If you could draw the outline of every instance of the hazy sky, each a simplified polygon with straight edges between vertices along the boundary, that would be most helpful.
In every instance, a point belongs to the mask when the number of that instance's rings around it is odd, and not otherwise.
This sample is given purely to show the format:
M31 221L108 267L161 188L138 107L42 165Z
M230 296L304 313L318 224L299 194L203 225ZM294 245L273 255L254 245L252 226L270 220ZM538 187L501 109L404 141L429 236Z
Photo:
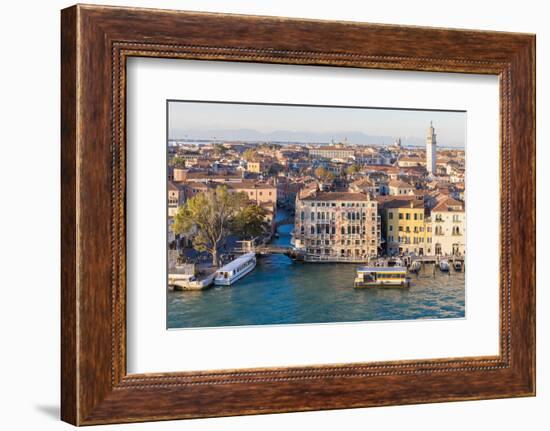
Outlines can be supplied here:
M464 147L466 131L466 113L451 111L401 110L389 109L324 107L292 105L270 105L199 102L190 102L170 101L168 106L169 118L169 138L192 138L204 132L223 130L251 129L263 133L269 133L279 131L287 131L317 134L335 134L334 139L341 139L340 132L359 132L367 135L384 136L399 136L405 139L410 138L424 139L430 122L433 121L439 145ZM225 137L217 136L220 140Z

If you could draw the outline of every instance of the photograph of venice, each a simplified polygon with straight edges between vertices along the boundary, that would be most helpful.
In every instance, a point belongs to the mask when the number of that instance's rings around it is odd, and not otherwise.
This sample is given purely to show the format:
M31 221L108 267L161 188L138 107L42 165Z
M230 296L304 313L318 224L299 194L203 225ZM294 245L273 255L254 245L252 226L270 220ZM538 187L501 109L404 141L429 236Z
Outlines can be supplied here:
M466 111L433 110L168 100L167 105L167 329L263 325L302 324L453 318L465 318L466 225L465 198Z

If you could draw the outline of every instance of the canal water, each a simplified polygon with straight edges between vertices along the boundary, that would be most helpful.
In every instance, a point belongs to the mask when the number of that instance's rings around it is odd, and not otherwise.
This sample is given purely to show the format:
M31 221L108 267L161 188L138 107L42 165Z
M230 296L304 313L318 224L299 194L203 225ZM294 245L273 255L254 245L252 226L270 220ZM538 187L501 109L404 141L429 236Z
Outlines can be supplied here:
M168 291L167 328L191 328L206 327L345 322L449 318L461 318L465 316L465 273L456 273L451 269L449 275L436 270L434 277L433 265L426 265L418 277L412 274L412 286L408 289L354 289L353 284L357 264L325 264L295 263L283 254L259 258L255 270L232 286L216 287L203 291ZM289 245L292 226L279 227L280 237L274 242L283 245Z

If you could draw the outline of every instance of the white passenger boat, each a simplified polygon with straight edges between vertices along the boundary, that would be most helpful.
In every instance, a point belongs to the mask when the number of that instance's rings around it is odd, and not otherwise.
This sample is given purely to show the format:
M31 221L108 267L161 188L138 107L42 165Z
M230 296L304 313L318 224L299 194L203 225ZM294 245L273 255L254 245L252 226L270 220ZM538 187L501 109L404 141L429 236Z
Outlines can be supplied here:
M359 267L356 276L354 283L354 288L386 287L385 288L395 287L400 288L405 288L410 286L410 279L407 275L407 269L404 267Z
M214 285L231 285L252 271L256 265L256 257L255 253L247 253L235 259L226 265L216 271L216 275L214 279Z
M447 260L443 259L439 262L439 267L441 271L446 272L448 272L450 268L450 266Z

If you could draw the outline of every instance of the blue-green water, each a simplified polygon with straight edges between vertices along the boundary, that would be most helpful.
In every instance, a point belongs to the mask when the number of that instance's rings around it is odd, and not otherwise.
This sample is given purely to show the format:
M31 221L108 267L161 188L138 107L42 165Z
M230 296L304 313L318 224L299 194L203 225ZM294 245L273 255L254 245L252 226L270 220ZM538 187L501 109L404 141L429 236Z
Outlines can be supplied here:
M446 318L460 318L465 316L465 291L464 274L451 271L449 275L436 271L433 277L433 266L427 266L418 277L412 275L412 286L408 289L353 289L353 282L357 265L349 264L313 264L295 263L282 254L259 258L255 270L232 286L212 288L204 291L168 292L168 328L180 328L280 324L317 323ZM290 239L289 231L292 226L282 226L279 231L282 236L275 242L288 245Z

